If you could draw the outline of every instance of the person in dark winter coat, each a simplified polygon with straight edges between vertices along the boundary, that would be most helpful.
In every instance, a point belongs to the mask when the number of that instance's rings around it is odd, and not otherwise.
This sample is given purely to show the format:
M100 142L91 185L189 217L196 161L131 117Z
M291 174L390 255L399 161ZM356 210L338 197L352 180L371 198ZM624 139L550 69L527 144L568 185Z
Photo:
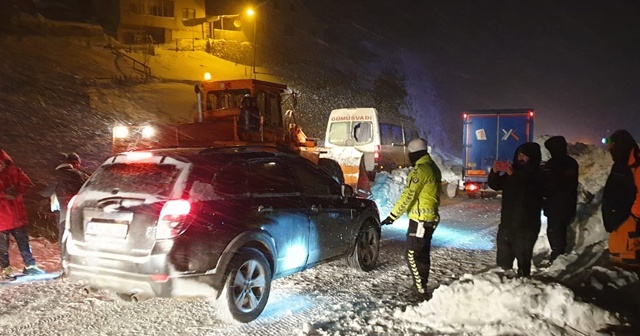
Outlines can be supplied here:
M610 233L617 229L631 214L631 209L637 192L635 186L633 172L628 166L629 154L633 149L635 142L631 135L625 131L616 131L607 139L611 142L609 145L609 151L614 162L604 188L601 208L603 221L606 231Z
M514 259L517 259L519 276L530 276L533 249L541 226L540 214L542 210L544 191L544 177L540 167L541 157L540 146L536 143L530 142L520 145L514 155L513 164L496 161L490 174L488 182L490 187L495 190L502 190L502 202L500 222L497 235L497 265L506 270L512 269Z
M13 161L5 151L0 149L0 268L2 271L0 275L0 279L10 279L14 278L13 270L10 266L9 253L9 235L13 235L18 245L25 266L23 273L27 275L31 275L45 273L36 266L36 262L32 255L29 241L29 237L25 225L27 222L27 213L22 196L29 191L34 185L24 172L15 165Z
M601 211L605 229L610 233L608 242L611 259L615 262L635 265L640 264L640 148L630 133L625 130L617 130L609 138L608 148L614 162L604 188Z
M547 234L551 249L550 261L552 262L560 255L565 253L567 242L567 230L576 214L579 167L578 162L567 154L567 142L563 136L553 136L543 143L549 151L552 157L545 163L546 188L544 208L544 213L547 218Z
M51 210L56 214L59 233L59 243L62 243L62 239L64 231L66 215L67 205L72 197L77 193L88 178L90 176L81 170L81 160L77 153L63 153L63 162L55 168L55 181L56 179L55 189L51 198Z

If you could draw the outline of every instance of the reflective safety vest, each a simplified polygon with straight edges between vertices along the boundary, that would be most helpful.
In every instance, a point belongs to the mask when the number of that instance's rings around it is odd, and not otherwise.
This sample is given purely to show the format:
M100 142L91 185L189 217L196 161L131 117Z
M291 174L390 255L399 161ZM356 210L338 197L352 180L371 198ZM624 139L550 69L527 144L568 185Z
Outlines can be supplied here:
M439 219L438 209L440 202L441 172L429 154L427 154L416 161L415 167L410 172L407 178L407 183L400 197L396 203L390 215L391 218L395 220L406 212L410 220L431 222Z

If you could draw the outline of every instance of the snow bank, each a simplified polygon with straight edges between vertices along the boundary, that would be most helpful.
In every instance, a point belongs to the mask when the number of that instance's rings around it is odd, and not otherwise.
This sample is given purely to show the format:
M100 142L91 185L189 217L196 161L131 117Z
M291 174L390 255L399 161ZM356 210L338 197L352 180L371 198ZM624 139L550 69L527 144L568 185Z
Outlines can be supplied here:
M577 301L571 290L558 284L550 284L525 278L517 278L509 279L498 273L489 272L476 275L466 275L451 285L436 289L433 299L414 307L410 307L404 312L396 312L395 317L414 322L421 321L426 327L445 332L455 333L460 332L478 333L482 335L531 334L533 330L537 335L585 335L604 328L609 324L620 324L618 318L611 313L591 305Z

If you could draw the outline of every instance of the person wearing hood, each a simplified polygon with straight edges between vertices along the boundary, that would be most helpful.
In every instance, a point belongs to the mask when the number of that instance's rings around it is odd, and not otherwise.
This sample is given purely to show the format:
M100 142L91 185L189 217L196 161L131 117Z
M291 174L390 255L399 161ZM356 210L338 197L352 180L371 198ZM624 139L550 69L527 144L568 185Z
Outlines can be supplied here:
M541 225L540 217L542 209L544 193L544 177L540 167L541 157L540 146L532 141L519 146L515 152L512 165L507 162L495 161L487 182L491 188L502 192L501 213L496 242L497 248L497 265L506 270L511 270L515 258L518 266L517 275L530 277L533 250Z
M426 140L419 138L409 142L408 147L410 161L413 167L408 176L405 188L390 214L381 224L390 225L406 212L409 219L409 224L406 239L406 259L416 291L420 299L427 300L430 295L427 291L427 285L430 269L430 253L432 236L440 220L439 211L441 180L441 172L429 154Z
M72 197L77 193L88 178L90 176L81 170L81 160L78 154L73 152L62 154L63 158L62 162L55 169L55 178L56 182L54 191L51 197L51 211L56 214L59 235L58 240L61 246L62 251L62 241L65 224L67 205Z
M10 265L9 254L9 236L12 235L17 243L25 266L22 274L29 275L43 274L44 272L36 266L36 261L32 255L29 241L29 237L25 225L27 222L27 214L23 199L23 195L29 191L34 185L24 172L16 166L11 158L5 151L0 149L0 271L0 279L14 279L15 275Z
M576 214L579 167L578 162L567 154L567 142L563 136L553 136L544 143L545 147L550 151L551 157L544 166L546 181L545 201L543 206L544 214L547 218L547 234L551 249L550 262L552 262L560 255L566 253L567 237L567 232L568 228Z
M630 133L625 130L617 130L607 139L608 149L614 162L604 188L601 208L603 221L606 231L610 233L609 240L609 253L613 262L640 265L640 148Z

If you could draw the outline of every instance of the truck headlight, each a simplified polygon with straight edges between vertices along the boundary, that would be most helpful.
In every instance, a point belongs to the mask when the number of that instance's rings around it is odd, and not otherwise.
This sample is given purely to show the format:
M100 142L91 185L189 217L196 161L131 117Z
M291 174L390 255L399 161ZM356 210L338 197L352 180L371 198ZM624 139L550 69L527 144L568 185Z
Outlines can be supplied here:
M117 126L113 128L113 134L114 138L124 138L128 137L129 133L129 131L128 127L124 126Z
M151 138L153 137L155 133L155 129L151 126L144 126L142 129L141 133L143 138Z

